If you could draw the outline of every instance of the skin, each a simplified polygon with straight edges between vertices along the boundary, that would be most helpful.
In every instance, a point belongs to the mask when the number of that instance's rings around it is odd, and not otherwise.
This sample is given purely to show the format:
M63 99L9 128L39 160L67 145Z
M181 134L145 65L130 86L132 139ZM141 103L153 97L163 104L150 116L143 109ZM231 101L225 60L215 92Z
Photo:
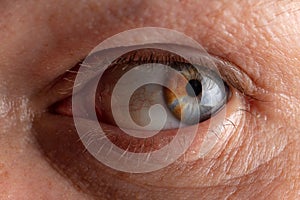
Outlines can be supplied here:
M47 1L47 3L34 0L21 2L4 0L0 2L0 36L1 40L0 55L0 92L0 199L7 199L196 199L298 199L300 194L300 117L300 80L300 24L300 1L211 1L207 0L191 1L77 1ZM47 95L43 92L58 76L63 74L89 53L93 47L108 37L125 30L147 26L163 27L178 30L198 41L212 54L225 58L236 65L253 80L259 89L256 95L257 99L249 102L251 114L246 114L247 123L241 132L237 131L226 144L203 160L174 165L162 170L146 174L128 174L114 171L96 162L76 141L76 134L67 135L72 120L68 118L56 118L52 116L39 120L38 114L43 112L48 106L65 97L57 94ZM52 126L50 119L54 122L61 122L59 127L65 135L57 135L58 128Z

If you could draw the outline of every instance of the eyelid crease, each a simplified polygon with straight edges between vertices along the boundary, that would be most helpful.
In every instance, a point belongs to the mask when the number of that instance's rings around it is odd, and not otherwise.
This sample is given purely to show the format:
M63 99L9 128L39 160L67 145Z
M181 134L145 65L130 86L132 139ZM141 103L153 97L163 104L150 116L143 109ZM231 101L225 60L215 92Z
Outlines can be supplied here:
M257 91L257 87L249 76L235 65L231 62L221 57L209 54L207 60L213 60L217 67L217 69L220 73L222 79L227 83L236 89L242 94L251 98L255 99L255 95ZM180 56L175 55L171 58L166 55L159 55L163 58L158 58L160 49L157 49L156 53L149 52L145 49L141 49L134 54L129 56L125 56L115 60L113 63L123 64L135 62L157 62L159 61L165 64L177 63L188 64L196 64L194 63L189 63L189 61ZM207 57L204 54L203 57Z
M208 53L210 54L200 56L202 57L200 63L206 62L204 61L207 60L209 65L211 60L212 60L216 66L218 71L219 71L222 79L231 86L238 90L242 94L253 99L257 99L255 97L257 93L258 89L253 80L239 67L225 58L218 56L212 54L214 53ZM143 48L143 44L142 46L130 46L135 47L140 49L138 50L143 52L138 52L133 55L122 57L115 60L110 64L116 63L123 64L130 62L157 62L159 61L165 64L178 63L195 64L200 61L196 58L196 63L193 62L191 63L183 57L177 55L173 55L172 58L169 58L165 55L160 55L163 57L158 59L161 49L157 49L155 53L151 54L151 52L145 52L146 49L154 48L150 46ZM192 51L198 50L193 47L183 45L171 44L166 45L174 46L178 48L183 48ZM191 62L195 59L191 57ZM97 54L98 52L94 52ZM141 54L145 53L145 55ZM172 52L169 53L172 54ZM140 58L143 57L143 59Z
M213 55L212 53L206 55L200 56L204 59L200 63L204 60L210 60L209 62L213 61L216 67L219 72L221 77L227 84L236 89L243 95L252 99L258 99L254 96L256 96L258 88L253 81L241 68L237 66L233 63L222 57ZM68 82L68 88L60 87L59 91L65 94L60 94L61 98L66 97L70 92L69 96L72 95L70 85L74 83L76 75L79 73L77 68L82 67L89 68L89 66L85 66L84 62L80 61L82 62L76 64L75 66L68 70L66 72L63 76L62 74L60 80L53 85L60 85L59 82L63 81ZM150 58L146 58L144 55L143 62L145 62L151 58L156 59L160 61L166 59L165 62L168 63L187 63L188 61L181 57L176 58L176 56L171 59L169 58L167 59L165 55L162 55L162 58L158 59L157 57L160 53L155 52L156 56L150 56ZM117 59L111 62L112 65L115 62L123 62L125 63L129 61L134 61L139 62L141 61L136 56L141 53L137 53L137 54L130 58L121 56L124 60ZM70 75L74 80L65 81L65 78L68 78ZM194 48L183 46L182 48L189 48L192 52ZM92 55L96 55L103 51L96 51ZM105 52L111 52L110 49L106 49ZM138 49L142 51L144 49ZM194 62L189 64L195 64ZM55 89L56 87L49 90ZM193 58L190 59L193 60Z
M248 97L255 99L256 93L257 95L258 88L254 82L247 74L234 64L231 62L221 57L217 56L211 55L218 69L223 80L225 81L231 86L235 88L242 94Z

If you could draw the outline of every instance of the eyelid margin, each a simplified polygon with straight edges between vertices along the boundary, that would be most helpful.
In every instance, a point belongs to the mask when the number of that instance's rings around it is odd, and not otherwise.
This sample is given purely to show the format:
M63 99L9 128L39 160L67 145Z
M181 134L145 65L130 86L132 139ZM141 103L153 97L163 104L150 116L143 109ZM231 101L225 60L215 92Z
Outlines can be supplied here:
M207 60L212 60L216 66L218 71L220 72L220 75L223 80L231 86L238 90L241 94L252 99L256 99L257 91L258 93L258 88L254 82L242 69L233 63L227 60L226 58L219 56L214 55L212 52L206 52L209 54L205 55L202 55L204 59L205 56ZM172 47L183 48L187 48L191 50L192 51L196 49L193 47L183 45L173 44L168 44L170 43L162 44L158 43L155 45L171 45ZM143 45L132 45L134 46L130 46L130 48L143 47L145 46ZM192 63L190 64L194 64L193 62L193 58L191 58ZM97 54L102 51L96 51ZM108 49L105 50L108 51Z
M238 90L242 95L249 97L252 99L256 99L257 91L258 93L258 88L254 82L246 73L246 72L236 65L225 58L223 57L214 55L213 52L208 52L207 51L208 55L202 55L204 59L205 56L207 60L212 60L215 64L217 68L218 71L220 72L221 78L231 86ZM154 45L170 45L171 47L182 48L187 48L191 51L195 50L199 50L200 49L195 49L194 47L182 45L174 44L168 44L170 43L162 44L159 43ZM139 47L143 50L144 45L132 45L134 46L130 46L130 48L135 48ZM98 53L102 51L99 51L95 53ZM191 58L191 61L193 61L193 58ZM190 64L194 64L193 62Z
M258 89L254 82L241 68L237 66L233 63L229 61L225 58L218 56L217 56L210 52L207 53L209 53L207 59L213 61L222 79L230 86L236 89L243 95L250 98L251 99L257 99L255 96L257 95ZM80 64L78 62L72 69L68 70L66 72L67 74L71 70L75 67L79 64L80 66L84 65L81 60ZM77 70L75 70L75 75L76 77ZM66 74L60 76L66 77ZM188 47L192 50L194 48ZM98 50L96 53L99 54ZM65 96L67 95L62 95ZM61 99L64 97L60 98Z

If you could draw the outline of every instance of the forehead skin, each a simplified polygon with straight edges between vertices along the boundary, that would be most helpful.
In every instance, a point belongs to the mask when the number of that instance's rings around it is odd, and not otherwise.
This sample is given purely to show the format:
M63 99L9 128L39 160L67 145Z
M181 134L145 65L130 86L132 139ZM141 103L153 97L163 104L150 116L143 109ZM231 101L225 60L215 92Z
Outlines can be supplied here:
M237 65L253 78L262 91L272 94L270 109L264 111L270 122L263 128L256 128L263 133L276 133L287 137L288 147L282 147L281 151L286 158L281 157L271 164L286 169L281 171L288 178L289 182L275 187L285 189L290 198L296 197L299 186L299 146L300 118L296 117L300 114L300 55L300 1L213 1L209 0L171 1L137 1L131 0L121 1L98 1L92 0L82 1L32 1L0 1L0 36L1 40L0 53L0 78L2 82L0 86L0 127L4 127L0 131L0 187L0 197L6 198L10 195L13 199L27 195L28 191L32 191L32 195L48 194L51 187L53 198L68 194L67 198L75 198L81 194L71 186L48 165L35 147L31 135L30 129L26 128L31 120L19 120L26 110L25 103L21 101L14 104L10 108L7 102L34 94L63 72L89 53L92 48L105 39L119 32L133 28L149 26L162 27L178 30L195 39L211 53L226 58ZM278 133L269 126L277 123ZM268 155L268 161L274 160L274 155Z

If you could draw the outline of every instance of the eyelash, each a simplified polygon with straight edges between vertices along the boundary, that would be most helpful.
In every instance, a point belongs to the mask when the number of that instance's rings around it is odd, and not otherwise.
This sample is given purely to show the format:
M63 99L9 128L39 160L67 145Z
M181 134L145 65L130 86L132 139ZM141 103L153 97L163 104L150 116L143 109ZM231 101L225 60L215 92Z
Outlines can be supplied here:
M220 73L221 78L232 88L236 89L245 97L249 100L253 99L258 100L255 96L257 88L253 82L248 76L232 63L220 57L210 55L210 57L216 65L217 69ZM64 96L67 94L71 95L71 89L74 87L84 87L89 83L80 83L74 86L75 78L78 74L78 70L80 67L84 67L89 70L90 66L83 63L81 60L76 66L71 69L67 70L65 75L63 75L63 80L68 82L72 84L71 88L64 89L59 90L59 93ZM138 63L143 62L148 62L157 63L161 62L165 64L171 64L171 61L167 59L165 61L157 59L151 59L155 56L151 55L147 55L149 56L135 58L133 57L128 57L120 59L116 59L115 62L120 64L125 63L129 63L134 62ZM172 62L186 63L188 62L181 57L176 60L172 60ZM55 85L57 85L56 81L55 83L51 84L51 88ZM202 63L202 60L198 61L192 60L196 63L198 62ZM71 78L68 77L71 75Z
M220 73L221 78L230 86L237 89L240 93L249 99L260 100L256 96L258 89L256 85L246 73L234 64L223 57L215 56L212 54L210 54L210 58L216 65L217 69ZM72 74L72 77L77 76L78 72L78 68L83 67L88 68L89 70L90 66L83 63L83 59L77 63L75 67L66 71L66 74L62 76L64 80L69 82L73 84L74 82L74 78L68 78L64 76L69 76L67 74ZM115 62L130 62L135 60L129 57L128 56L127 60L115 60ZM140 59L147 62L158 62L158 60L150 60L151 56L149 57L145 57L145 59ZM70 88L67 90L60 90L61 94L70 93ZM191 59L194 63L203 62L200 60L195 60ZM183 58L177 60L177 62L186 62ZM53 82L55 83L51 83L51 85L55 85L57 81ZM168 65L168 61L164 63ZM107 60L103 62L108 62Z

